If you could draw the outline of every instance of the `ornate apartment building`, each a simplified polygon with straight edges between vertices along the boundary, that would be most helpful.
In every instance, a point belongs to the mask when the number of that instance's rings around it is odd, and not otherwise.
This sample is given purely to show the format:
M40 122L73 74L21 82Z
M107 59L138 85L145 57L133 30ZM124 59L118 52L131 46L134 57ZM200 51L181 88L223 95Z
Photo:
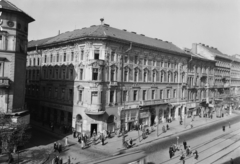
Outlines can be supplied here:
M34 19L12 4L9 1L1 0L0 3L1 8L0 9L1 20L0 21L0 81L0 112L6 113L7 115L11 115L14 121L17 121L21 118L18 116L25 116L20 119L27 121L29 120L29 115L25 108L25 81L26 63L28 36L28 24L34 21Z
M160 40L147 37L142 34L114 28L106 24L101 20L103 24L99 25L63 33L56 36L40 40L30 41L28 45L26 99L28 106L31 111L33 119L50 123L53 122L58 125L67 124L73 127L78 131L97 132L108 129L109 130L123 126L128 130L132 128L133 125L138 123L149 126L163 122L167 120L184 119L188 114L190 117L197 108L199 113L203 113L207 107L203 105L199 108L200 104L214 104L213 98L215 93L213 90L215 75L215 59L210 59L191 50L186 51L182 50L170 42Z

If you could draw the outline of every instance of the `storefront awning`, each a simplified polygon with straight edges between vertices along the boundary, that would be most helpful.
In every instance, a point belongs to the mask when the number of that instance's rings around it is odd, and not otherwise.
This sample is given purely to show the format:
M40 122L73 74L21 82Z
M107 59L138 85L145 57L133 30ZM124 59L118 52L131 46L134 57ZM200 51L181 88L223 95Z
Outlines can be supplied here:
M103 111L91 110L85 109L84 113L85 111L85 114L92 115L101 115L105 113L105 111Z

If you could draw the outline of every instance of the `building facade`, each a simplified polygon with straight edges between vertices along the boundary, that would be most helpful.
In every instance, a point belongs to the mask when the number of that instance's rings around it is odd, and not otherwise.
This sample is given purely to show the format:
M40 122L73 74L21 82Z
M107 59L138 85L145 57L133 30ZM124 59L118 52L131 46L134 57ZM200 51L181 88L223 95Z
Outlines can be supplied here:
M28 106L31 111L33 119L44 122L53 123L58 126L63 126L67 125L74 128L80 132L89 132L107 130L111 131L117 128L123 127L127 130L133 129L134 125L140 124L150 126L168 121L179 120L184 120L188 116L199 114L207 113L205 104L214 104L215 86L215 58L211 59L198 53L192 49L187 51L182 50L170 42L160 40L147 37L143 35L114 28L102 23L101 25L93 26L60 34L56 36L40 40L30 41L28 45L27 70L27 76L26 99Z
M25 105L25 81L26 63L27 49L28 39L27 41L28 33L28 24L34 21L34 19L12 4L8 1L2 0L0 3L1 7L0 9L1 13L0 46L0 95L1 93L0 100L0 112L2 112L13 116L17 113L18 114L26 112ZM13 121L17 121L17 117L15 117Z

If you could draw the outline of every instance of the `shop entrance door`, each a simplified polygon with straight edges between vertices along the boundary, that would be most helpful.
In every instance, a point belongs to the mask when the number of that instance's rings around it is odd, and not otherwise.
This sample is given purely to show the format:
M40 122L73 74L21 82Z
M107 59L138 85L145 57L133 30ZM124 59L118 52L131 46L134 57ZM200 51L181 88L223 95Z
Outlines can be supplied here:
M97 124L91 124L91 137L94 131L95 131L97 135Z

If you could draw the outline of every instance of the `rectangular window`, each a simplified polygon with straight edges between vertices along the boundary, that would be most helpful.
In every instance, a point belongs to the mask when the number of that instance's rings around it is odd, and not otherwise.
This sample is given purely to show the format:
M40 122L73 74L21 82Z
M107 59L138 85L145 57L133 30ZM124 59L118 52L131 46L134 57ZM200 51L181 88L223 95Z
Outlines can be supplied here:
M137 82L138 80L137 81L138 77L138 72L136 70L134 73L134 82Z
M65 89L62 88L61 97L61 99L64 99L65 95Z
M80 101L81 103L83 96L82 98L83 92L82 90L79 90L79 95L78 93L79 97L78 95L78 101Z
M136 55L134 58L134 63L137 64L138 64L138 57Z
M70 79L73 79L73 69L70 69Z
M110 103L113 103L114 101L114 91L110 91Z
M128 56L125 56L124 58L124 62L127 63L128 63Z
M85 59L84 58L84 50L82 48L81 53L81 60Z
M170 90L167 90L167 99L171 98L170 97Z
M124 81L126 82L128 79L128 71L124 71Z
M56 58L56 62L59 62L59 54L57 54Z
M71 52L71 61L74 61L74 52Z
M147 65L147 59L144 59L144 65Z
M83 80L83 70L82 67L79 71L79 80Z
M156 67L156 61L154 59L152 63L154 67L155 65Z
M47 56L45 54L44 58L44 62L47 63Z
M94 50L94 59L97 59L95 60L99 59L99 50Z
M146 90L143 90L143 100L147 100L147 94Z
M127 99L128 93L127 95L128 92L127 91L123 91L123 101L126 102L127 100Z
M55 88L54 97L55 98L57 98L58 92L58 88Z
M175 88L173 91L173 98L176 98L177 97L176 90Z
M152 90L152 99L155 99L155 90Z
M134 90L133 93L133 99L134 101L138 100L138 96L137 92L138 94L137 90Z
M66 62L66 53L64 53L63 58L63 62Z
M162 99L163 99L163 90L160 90L160 94L159 98Z
M66 77L66 73L64 68L62 71L62 78L65 79Z
M98 68L93 68L92 76L92 80L98 80Z
M111 61L116 61L114 60L115 58L115 52L113 50L111 53Z
M73 89L69 89L69 100L73 100Z

